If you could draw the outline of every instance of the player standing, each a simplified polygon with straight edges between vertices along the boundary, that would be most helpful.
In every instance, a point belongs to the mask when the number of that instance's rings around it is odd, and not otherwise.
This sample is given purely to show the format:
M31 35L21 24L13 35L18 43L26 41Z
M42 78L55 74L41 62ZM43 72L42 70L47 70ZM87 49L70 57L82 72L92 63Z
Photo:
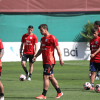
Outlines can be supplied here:
M98 37L98 29L93 28L91 31L92 31L93 37L93 38L90 42L90 47L91 53L90 58L91 56L90 63L90 67L91 75L91 79L90 77L91 81L92 89L90 90L94 90L94 83L95 77L95 73L97 70L97 68L99 72L100 70L100 37Z
M4 53L4 49L3 44L0 38L0 77L1 79L1 74L2 64L1 59Z
M95 21L94 24L94 28L98 29L98 35L100 38L100 21ZM95 80L99 80L100 72L100 71L97 70L97 73L95 77Z
M95 21L94 24L94 28L98 29L98 34L99 32L98 36L100 37L100 21Z
M1 58L3 57L4 53L4 49L3 44L0 38L0 79L1 77L1 73L2 65ZM3 85L0 80L0 100L4 100L4 92Z
M54 36L50 34L49 34L48 30L48 26L45 24L41 24L38 28L40 29L40 33L43 35L44 35L41 39L41 44L40 48L38 52L33 59L34 62L38 56L42 53L43 63L44 72L43 73L43 82L44 80L43 87L43 91L41 95L35 98L40 99L46 99L46 95L49 85L49 79L56 90L57 92L57 97L55 98L59 98L63 95L63 91L62 93L58 85L58 83L53 74L53 68L55 64L54 49L56 48L59 58L59 61L62 67L64 64L64 63L61 56L61 52L59 47L58 42L55 36Z
M26 74L26 78L27 78L27 76L29 81L31 81L31 77L33 70L33 61L32 60L35 55L36 55L37 49L37 45L38 41L36 35L32 33L33 31L33 26L29 25L31 26L28 26L28 33L24 34L22 37L20 51L20 57L22 57L22 59L21 64ZM29 71L29 77L28 78L28 73L27 69L25 64L26 64L28 57L29 59L29 68L30 66ZM23 44L24 46L24 51L23 48ZM22 53L22 49L23 51L23 56Z

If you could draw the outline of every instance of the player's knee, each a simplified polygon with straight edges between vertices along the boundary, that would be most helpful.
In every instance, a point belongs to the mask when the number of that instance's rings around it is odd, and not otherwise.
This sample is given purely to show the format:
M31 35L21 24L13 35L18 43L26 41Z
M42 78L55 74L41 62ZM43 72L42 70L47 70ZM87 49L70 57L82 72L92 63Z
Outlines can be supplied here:
M52 73L49 78L50 82L51 81L54 79L54 75Z
M33 63L29 63L29 66L32 67L33 67Z
M3 87L3 85L0 80L0 87L4 88Z
M2 83L1 82L0 80L0 87Z
M20 65L25 66L25 63L23 62L20 63L22 64Z
M43 79L48 79L50 77L47 75L43 75Z

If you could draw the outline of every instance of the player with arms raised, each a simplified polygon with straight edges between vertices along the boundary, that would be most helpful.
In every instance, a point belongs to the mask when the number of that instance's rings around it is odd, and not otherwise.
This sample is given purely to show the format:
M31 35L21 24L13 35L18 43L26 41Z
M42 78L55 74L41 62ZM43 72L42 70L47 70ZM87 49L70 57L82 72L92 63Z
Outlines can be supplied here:
M42 53L43 63L44 72L43 73L43 82L44 80L43 89L43 93L39 96L35 98L38 99L46 99L46 95L49 85L49 79L56 90L57 92L57 97L55 98L59 98L63 95L63 91L62 93L59 87L58 84L58 83L53 74L53 68L55 64L55 63L54 51L55 47L58 53L59 59L61 66L65 65L64 64L64 63L61 56L61 52L59 47L58 42L55 36L54 36L50 34L49 34L48 30L48 26L46 24L42 24L39 26L40 32L43 36L44 35L41 39L41 44L40 48L38 52L33 59L34 62L38 56Z
M92 89L90 90L94 90L94 83L95 77L95 73L97 70L100 71L100 37L98 37L98 29L93 28L91 31L92 31L93 37L93 38L90 42L90 47L91 53L90 57L91 57L90 61L90 65L91 77L91 81Z
M36 35L32 33L33 29L33 26L30 25L28 28L28 33L24 34L22 37L20 51L20 57L22 57L22 62L21 63L24 70L26 74L26 78L27 78L27 76L29 81L31 81L31 77L33 70L33 61L32 60L34 55L35 57L37 50L37 45L38 41ZM28 57L29 59L29 68L30 66L29 73L29 77L28 78L28 73L27 69L25 64L26 64ZM24 45L23 56L22 54L23 44Z

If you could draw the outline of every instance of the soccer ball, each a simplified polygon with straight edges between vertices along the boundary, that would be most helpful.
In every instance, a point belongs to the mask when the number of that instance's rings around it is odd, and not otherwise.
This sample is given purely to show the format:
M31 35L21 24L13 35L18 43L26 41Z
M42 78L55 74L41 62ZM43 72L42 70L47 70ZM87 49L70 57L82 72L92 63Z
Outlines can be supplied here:
M88 74L89 78L91 78L91 73Z
M90 83L89 82L85 82L83 86L85 90L90 90L92 87Z
M26 76L22 74L19 76L19 80L21 81L25 81L26 80Z
M100 84L96 84L94 89L96 93L97 92L100 92Z

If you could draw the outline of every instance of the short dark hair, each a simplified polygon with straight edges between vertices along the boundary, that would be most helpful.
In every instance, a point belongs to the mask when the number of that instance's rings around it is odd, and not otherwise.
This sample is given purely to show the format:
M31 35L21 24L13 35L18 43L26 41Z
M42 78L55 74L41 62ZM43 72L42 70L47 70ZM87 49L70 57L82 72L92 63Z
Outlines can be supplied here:
M95 28L92 28L91 31L93 33L99 30Z
M29 25L28 28L33 28L33 26L31 25Z
M96 21L93 23L100 26L100 21Z
M48 26L45 24L41 24L38 28L38 29L43 28L43 29L47 29L48 32Z

